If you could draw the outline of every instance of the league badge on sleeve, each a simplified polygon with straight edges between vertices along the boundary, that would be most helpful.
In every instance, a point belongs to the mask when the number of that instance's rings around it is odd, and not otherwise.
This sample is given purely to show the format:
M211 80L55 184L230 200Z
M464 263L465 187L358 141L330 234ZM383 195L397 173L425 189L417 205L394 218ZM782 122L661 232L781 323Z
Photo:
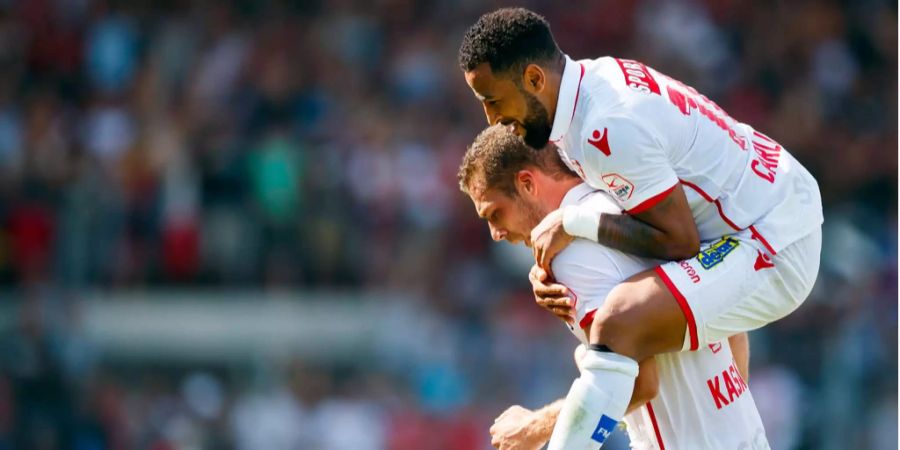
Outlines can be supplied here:
M627 179L616 173L602 175L602 179L607 188L608 192L616 196L618 200L623 202L628 200L632 196L634 189L634 184Z

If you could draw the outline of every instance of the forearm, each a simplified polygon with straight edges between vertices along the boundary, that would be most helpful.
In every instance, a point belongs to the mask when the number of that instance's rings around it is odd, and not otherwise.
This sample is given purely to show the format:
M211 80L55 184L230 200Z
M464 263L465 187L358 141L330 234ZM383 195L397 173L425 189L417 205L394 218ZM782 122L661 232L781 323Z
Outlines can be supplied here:
M748 333L742 333L740 334L731 336L729 339L729 346L731 347L732 353L738 369L745 382L749 380L749 362L750 354Z
M684 251L669 244L667 235L660 230L627 214L602 214L599 223L597 241L601 244L637 256L668 260L682 259L693 255L686 255Z
M532 429L535 435L539 437L544 442L549 441L561 409L564 403L565 398L554 401L540 409L535 411L534 418L532 425Z

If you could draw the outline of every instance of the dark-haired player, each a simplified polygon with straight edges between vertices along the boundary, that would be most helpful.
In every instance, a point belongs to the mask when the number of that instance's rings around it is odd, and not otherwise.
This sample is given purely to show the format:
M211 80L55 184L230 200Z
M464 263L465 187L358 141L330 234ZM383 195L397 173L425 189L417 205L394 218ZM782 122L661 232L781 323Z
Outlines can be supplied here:
M550 309L571 303L562 285L544 285L553 257L577 236L632 254L672 261L633 276L611 291L593 319L590 330L590 367L583 368L581 382L567 397L549 449L597 448L595 428L606 418L621 419L631 393L608 388L627 384L637 371L637 362L659 353L697 349L739 333L761 327L792 312L806 299L816 279L820 257L822 212L819 188L810 173L774 140L735 119L699 92L636 61L609 57L575 62L560 51L544 18L522 8L506 8L483 15L466 33L458 57L467 82L483 106L489 123L509 125L531 146L539 150L550 140L558 146L565 163L591 186L611 194L626 214L604 214L588 205L569 205L550 213L532 232L531 239L539 269L533 271L532 282L539 303Z

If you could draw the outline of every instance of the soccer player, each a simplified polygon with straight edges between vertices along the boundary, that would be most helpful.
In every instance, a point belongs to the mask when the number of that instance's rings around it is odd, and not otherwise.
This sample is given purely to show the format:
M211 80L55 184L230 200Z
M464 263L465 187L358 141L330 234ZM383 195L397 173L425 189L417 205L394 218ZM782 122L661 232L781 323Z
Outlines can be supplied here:
M718 342L691 352L667 353L641 361L639 375L633 386L625 379L613 388L627 393L630 399L624 421L634 449L707 449L712 450L769 449L763 426L745 380L748 352L744 335L736 335L735 355L744 365L734 362L730 341ZM467 151L459 172L460 188L470 196L479 215L487 220L494 239L530 243L530 232L546 215L562 206L586 205L609 214L620 214L621 210L610 196L583 183L579 177L568 169L554 150L535 151L502 126L494 125L482 132ZM656 265L658 261L633 256L584 239L576 239L556 256L551 265L556 279L568 287L576 300L569 329L584 345L596 312L612 288L630 276ZM491 430L495 448L537 449L550 439L552 429L554 443L562 448L598 448L615 428L617 421L605 415L587 425L588 444L576 446L559 433L572 431L554 424L572 422L562 411L563 401L558 401L535 412L514 406L500 415ZM597 394L582 374L570 390L592 402ZM583 371L602 362L583 351L576 358Z
M582 377L596 395L588 414L567 414L587 407L585 398L566 398L562 416L595 421L602 416L621 419L630 394L609 388L623 384L637 372L637 362L663 352L698 349L767 324L789 314L805 300L817 276L821 246L822 207L817 183L805 168L774 140L729 116L725 111L695 90L636 61L609 57L575 62L560 51L543 17L522 8L505 8L484 15L466 32L458 57L467 82L483 105L489 123L511 126L532 148L542 149L549 140L555 143L566 165L592 187L610 193L626 214L611 214L597 209L592 204L568 205L548 214L532 232L531 240L539 270L533 270L531 279L539 304L551 309L574 301L562 285L552 284L551 259L578 236L627 253L671 261L633 276L610 292L590 326L588 361ZM591 433L582 433L579 442L588 443Z

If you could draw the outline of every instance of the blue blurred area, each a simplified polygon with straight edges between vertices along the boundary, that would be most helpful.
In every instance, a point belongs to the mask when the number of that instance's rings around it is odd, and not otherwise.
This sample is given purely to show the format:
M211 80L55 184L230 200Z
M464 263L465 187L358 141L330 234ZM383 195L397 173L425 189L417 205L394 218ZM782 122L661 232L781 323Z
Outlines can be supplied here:
M575 373L570 354L575 343L559 323L533 305L526 277L529 255L493 243L454 180L465 147L486 122L455 61L463 32L481 14L508 2L380 0L234 2L180 1L21 0L0 2L0 283L6 292L0 305L0 449L490 449L487 430L494 416L513 403L535 408L564 394ZM751 386L774 449L889 449L897 446L897 4L889 1L576 1L523 1L548 18L562 49L575 58L613 55L637 59L699 89L736 118L757 127L787 147L819 180L827 208L822 268L816 288L802 308L784 320L752 333ZM82 306L98 293L138 293L150 303L165 293L203 291L225 304L237 289L251 301L274 293L348 304L373 292L393 300L365 319L384 332L380 346L330 360L310 358L300 351L283 358L262 354L238 362L115 356L94 332ZM623 437L605 448L626 448Z

